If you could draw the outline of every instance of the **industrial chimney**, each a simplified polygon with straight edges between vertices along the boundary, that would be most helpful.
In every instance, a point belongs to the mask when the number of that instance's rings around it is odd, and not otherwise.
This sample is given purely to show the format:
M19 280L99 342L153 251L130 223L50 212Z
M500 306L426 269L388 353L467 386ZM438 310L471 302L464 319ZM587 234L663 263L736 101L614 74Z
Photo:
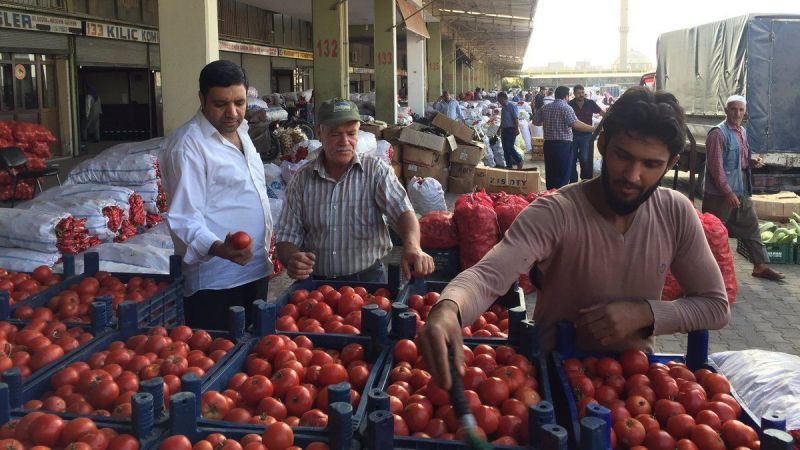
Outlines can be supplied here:
M628 51L628 33L629 29L628 24L628 0L620 0L620 24L619 31L620 35L619 48L619 71L627 71L628 67L627 61Z

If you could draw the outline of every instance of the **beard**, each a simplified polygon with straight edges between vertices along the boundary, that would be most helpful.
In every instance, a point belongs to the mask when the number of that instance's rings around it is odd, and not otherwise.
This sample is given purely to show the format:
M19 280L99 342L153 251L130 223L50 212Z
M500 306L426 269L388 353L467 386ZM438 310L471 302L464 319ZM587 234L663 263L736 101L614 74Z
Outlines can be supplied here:
M658 182L648 189L640 188L640 195L632 200L624 200L618 197L614 191L611 182L610 176L607 169L605 160L603 159L601 169L601 182L605 196L609 206L614 213L618 215L625 216L637 211L638 207L648 200L659 186L666 172L659 178ZM625 184L623 180L621 183Z

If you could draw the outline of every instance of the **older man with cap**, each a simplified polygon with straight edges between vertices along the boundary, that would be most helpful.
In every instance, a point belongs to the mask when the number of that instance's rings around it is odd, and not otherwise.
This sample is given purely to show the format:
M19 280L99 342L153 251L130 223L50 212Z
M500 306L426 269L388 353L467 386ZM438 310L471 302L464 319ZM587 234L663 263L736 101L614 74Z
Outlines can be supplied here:
M758 219L750 198L752 193L751 169L762 167L763 163L760 157L753 159L748 145L746 129L741 125L746 111L746 98L740 95L732 95L727 99L725 109L727 119L711 129L706 140L707 161L703 202L703 211L714 214L726 225L730 237L739 238L747 249L754 266L752 276L777 281L783 279L784 275L770 268L767 264L769 259L758 229Z
M405 190L390 166L379 160L356 152L360 122L360 117L357 106L348 100L334 99L321 104L317 117L317 134L322 144L320 155L301 169L288 184L283 208L276 228L277 254L286 267L289 277L299 280L306 279L372 282L386 282L387 275L381 260L392 248L385 217L404 240L401 267L405 276L424 276L435 270L432 258L421 250L419 224Z

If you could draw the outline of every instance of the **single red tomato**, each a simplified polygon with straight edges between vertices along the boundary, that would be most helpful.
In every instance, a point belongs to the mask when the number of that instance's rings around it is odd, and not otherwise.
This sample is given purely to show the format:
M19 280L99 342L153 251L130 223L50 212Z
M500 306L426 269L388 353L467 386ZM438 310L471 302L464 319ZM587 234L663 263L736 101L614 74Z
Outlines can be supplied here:
M233 247L238 250L242 250L247 248L251 246L252 240L250 236L246 232L242 231L237 231L231 236L230 241Z

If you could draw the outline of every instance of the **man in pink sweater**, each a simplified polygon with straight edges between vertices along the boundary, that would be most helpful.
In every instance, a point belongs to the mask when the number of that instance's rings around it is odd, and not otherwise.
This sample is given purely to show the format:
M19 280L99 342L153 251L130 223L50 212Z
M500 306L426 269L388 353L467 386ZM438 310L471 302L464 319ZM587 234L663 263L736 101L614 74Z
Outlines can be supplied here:
M418 343L435 380L445 388L451 387L446 351L453 348L458 371L463 374L461 324L470 324L522 274L537 266L543 274L533 316L538 325L541 349L548 352L555 344L555 324L564 319L576 324L578 344L582 350L621 350L632 347L652 351L655 335L725 327L730 315L723 279L708 245L698 217L691 202L679 192L658 187L665 173L675 165L685 144L685 117L674 96L633 87L620 97L606 115L599 147L603 160L601 177L563 187L557 194L534 201L519 216L503 238L479 263L461 273L446 287L421 331ZM659 300L668 268L675 275L686 295L672 302Z

